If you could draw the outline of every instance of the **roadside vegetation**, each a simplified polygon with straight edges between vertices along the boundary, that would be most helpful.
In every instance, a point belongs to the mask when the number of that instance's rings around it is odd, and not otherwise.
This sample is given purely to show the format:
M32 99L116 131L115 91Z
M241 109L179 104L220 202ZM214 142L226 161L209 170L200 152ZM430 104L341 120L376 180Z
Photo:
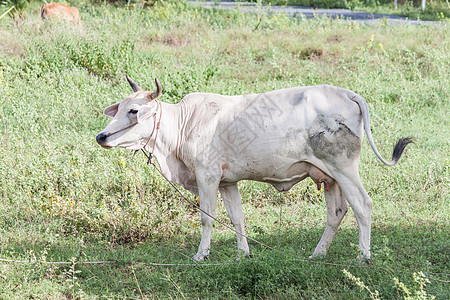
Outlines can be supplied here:
M62 23L42 22L39 15L40 3L32 2L25 12L20 27L10 18L0 18L0 257L0 299L132 299L262 298L285 299L311 298L342 299L446 299L450 293L450 273L449 116L450 102L449 65L450 61L449 24L374 26L324 18L310 20L289 18L282 14L264 15L245 14L238 10L226 11L201 9L179 1L165 1L152 5L126 7L77 3L84 27L83 33ZM211 259L197 265L189 259L197 252L201 227L199 212L182 200L140 154L133 158L130 152L122 149L105 150L96 144L95 137L110 120L102 114L104 108L132 93L124 74L129 75L143 87L152 90L156 76L163 85L162 101L175 103L190 92L211 92L229 95L260 92L301 85L330 84L351 89L366 98L369 105L375 142L385 157L390 157L393 142L403 135L416 139L395 168L387 168L381 164L364 140L360 171L364 186L374 201L372 235L372 264L358 264L358 233L355 219L350 209L327 256L312 262L308 260L325 228L326 211L323 192L318 190L309 178L283 194L264 183L240 182L248 236L274 247L272 251L250 241L253 258L238 260L235 235L220 224L214 224ZM220 200L216 216L223 222L230 222ZM107 261L103 264L85 263Z
M399 0L396 8L394 4L394 0L256 0L250 2L256 2L275 5L291 5L312 7L321 8L337 8L348 9L358 11L366 11L374 13L391 14L399 15L407 17L411 19L442 21L448 21L450 17L450 5L448 0L438 0L426 1L425 11L421 9L421 0Z

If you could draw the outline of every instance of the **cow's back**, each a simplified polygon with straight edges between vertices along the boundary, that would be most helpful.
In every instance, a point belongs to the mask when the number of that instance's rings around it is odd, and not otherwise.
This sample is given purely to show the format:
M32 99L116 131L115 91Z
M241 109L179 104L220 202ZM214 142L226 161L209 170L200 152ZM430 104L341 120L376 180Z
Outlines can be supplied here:
M349 99L348 90L327 85L296 87L277 90L265 93L230 96L208 93L193 93L186 96L183 100L187 108L191 127L211 128L214 133L218 130L225 130L234 123L241 123L246 125L247 130L254 130L262 133L272 128L280 128L288 131L290 127L310 128L318 116L325 116L346 124L350 129L359 135L361 131L361 120L360 109L357 103Z

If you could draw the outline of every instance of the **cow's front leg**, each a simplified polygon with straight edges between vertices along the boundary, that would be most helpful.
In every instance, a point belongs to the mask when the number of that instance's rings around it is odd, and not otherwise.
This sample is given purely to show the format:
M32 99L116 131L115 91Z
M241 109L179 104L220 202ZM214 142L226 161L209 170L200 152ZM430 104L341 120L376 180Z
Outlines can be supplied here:
M239 252L243 252L245 256L250 257L250 253L248 244L245 236L244 221L244 217L242 207L241 200L238 188L237 183L233 183L219 188L221 194L226 208L230 218L234 226L237 233L237 244Z
M213 219L209 216L215 217L215 213L217 201L217 197L218 187L220 179L220 175L218 176L213 175L206 172L197 173L197 182L199 190L200 204L201 212L202 232L202 236L200 244L198 250L197 254L192 258L198 262L202 261L208 258L210 253L210 244L212 229Z

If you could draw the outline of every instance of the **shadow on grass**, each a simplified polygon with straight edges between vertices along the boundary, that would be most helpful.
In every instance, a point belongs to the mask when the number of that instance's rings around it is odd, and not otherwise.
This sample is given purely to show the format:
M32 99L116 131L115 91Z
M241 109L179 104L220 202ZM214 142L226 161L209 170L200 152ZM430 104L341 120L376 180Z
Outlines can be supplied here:
M114 261L114 263L99 265L87 265L76 262L72 265L58 266L40 265L44 270L40 272L51 281L60 285L63 293L77 295L81 293L90 297L112 296L120 298L135 297L141 295L166 298L210 298L261 297L266 298L317 297L336 297L350 299L370 298L369 293L361 295L361 290L342 274L342 270L346 269L366 283L373 290L378 290L383 298L396 298L400 292L394 287L393 277L397 278L408 286L416 288L411 274L421 271L427 274L448 273L450 256L448 244L448 227L437 224L425 224L415 226L372 228L372 263L368 265L357 263L358 234L356 228L340 230L326 257L315 259L315 263L307 261L322 233L322 227L306 230L295 228L275 234L249 234L254 238L273 247L272 251L250 241L250 247L253 255L251 259L241 258L238 262L235 236L230 233L213 233L211 258L203 263L195 263L190 259L196 252L199 235L186 236L181 242L179 237L165 237L163 241L156 242L151 240L133 245L107 245L98 241L85 242L83 247L64 239L50 246L43 242L33 246L34 253L47 252L48 261L69 261L71 257L81 256L80 261ZM427 292L440 298L449 294L448 283L433 280L427 288ZM27 253L27 245L14 244L8 247ZM170 264L181 264L178 266L157 266L153 263ZM43 279L38 276L28 279L38 281ZM70 286L64 282L75 278ZM50 267L53 275L48 275ZM25 270L23 275L30 273Z

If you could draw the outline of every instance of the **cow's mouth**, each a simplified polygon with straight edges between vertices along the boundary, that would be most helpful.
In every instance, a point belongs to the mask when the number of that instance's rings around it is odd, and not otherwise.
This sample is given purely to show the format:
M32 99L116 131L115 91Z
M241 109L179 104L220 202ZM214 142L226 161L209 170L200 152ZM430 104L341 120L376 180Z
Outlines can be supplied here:
M96 136L96 140L99 145L104 148L108 149L112 148L111 146L107 145L106 140L107 139L109 135L102 132Z

